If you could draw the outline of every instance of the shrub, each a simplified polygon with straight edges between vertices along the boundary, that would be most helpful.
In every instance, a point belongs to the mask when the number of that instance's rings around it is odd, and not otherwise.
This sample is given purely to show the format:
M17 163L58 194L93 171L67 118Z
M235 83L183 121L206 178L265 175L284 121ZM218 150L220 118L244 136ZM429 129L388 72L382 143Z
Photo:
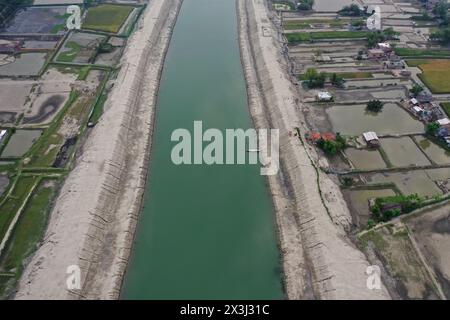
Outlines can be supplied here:
M372 100L367 103L367 110L373 112L377 112L377 113L382 111L383 107L384 104L379 100Z

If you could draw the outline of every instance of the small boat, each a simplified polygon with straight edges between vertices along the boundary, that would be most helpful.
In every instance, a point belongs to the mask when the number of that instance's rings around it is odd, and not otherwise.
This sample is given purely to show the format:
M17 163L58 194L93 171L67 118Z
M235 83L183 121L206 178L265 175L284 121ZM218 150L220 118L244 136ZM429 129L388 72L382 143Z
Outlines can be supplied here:
M256 152L257 153L261 152L260 151L259 149L248 149L247 152L252 153Z

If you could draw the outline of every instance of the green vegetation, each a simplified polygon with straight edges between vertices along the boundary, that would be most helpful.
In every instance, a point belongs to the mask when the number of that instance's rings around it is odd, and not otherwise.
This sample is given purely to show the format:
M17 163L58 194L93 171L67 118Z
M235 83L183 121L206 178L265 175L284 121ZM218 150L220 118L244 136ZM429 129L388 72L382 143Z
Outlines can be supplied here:
M314 4L314 0L298 0L297 5L297 9L300 10L311 10Z
M306 80L305 82L308 88L321 88L324 86L327 76L327 74L323 72L319 73L318 73L316 69L312 68L309 68L306 73L305 76Z
M353 39L366 38L372 33L368 31L322 31L320 32L315 32L307 33L303 32L293 33L286 33L285 35L287 39L290 43L311 41L325 39Z
M130 14L134 8L133 6L117 5L107 4L103 4L88 9L87 15L82 27L83 29L87 29L112 33L118 33Z
M400 34L400 33L395 31L392 27L391 27L381 31L371 32L367 37L368 47L371 48L375 47L378 43L388 40L396 39Z
M50 32L53 34L57 34L61 31L65 29L65 25L63 24L59 24L52 26L52 28Z
M85 81L91 69L91 67L89 66L85 66L81 68L80 69L78 75L77 81L78 80L83 81L84 79Z
M29 166L40 167L50 167L53 163L59 150L59 148L64 142L64 137L58 133L59 129L63 122L63 119L67 111L72 105L78 99L80 94L76 91L72 91L70 95L69 99L60 114L53 122L50 127L46 130L28 152L30 160L28 164Z
M7 296L10 290L19 278L23 270L24 265L24 261L35 249L37 244L40 240L45 230L49 209L49 205L54 193L54 182L47 180L42 180L39 184L35 191L28 201L14 229L13 235L14 241L8 242L4 252L0 258L0 272L12 275L8 277L0 277L0 298Z
M410 93L414 96L412 97L417 97L420 93L424 91L424 88L420 85L416 83L415 83L411 89L410 88Z
M274 8L278 10L283 7L288 7L290 11L291 10L295 10L295 6L292 2L288 1L274 1L273 4Z
M450 27L445 27L447 28L442 28L430 34L430 38L431 40L440 42L443 45L448 45L450 42Z
M368 102L366 108L368 111L378 113L382 111L384 104L379 100L372 100Z
M351 21L353 23L357 21L363 21L361 20L351 20L345 19L347 20L341 19L308 19L306 20L291 20L283 21L283 28L287 30L304 29L308 29L310 28L312 24L326 24L330 26L330 27L337 28L343 27Z
M407 60L407 65L414 67L419 67L423 72L418 76L426 86L434 93L441 94L446 93L450 93L450 82L447 80L450 79L450 60L440 59L420 59L418 60Z
M340 151L346 148L347 146L345 138L344 138L338 133L335 140L325 140L321 138L321 139L317 141L317 145L326 155L331 156L335 155Z
M392 196L388 197L376 198L373 205L371 209L372 213L372 219L377 222L388 221L402 214L408 213L412 211L421 207L424 200L423 198L416 194L407 196L401 195Z
M5 195L2 199L0 203L0 243L5 235L17 211L22 205L33 186L35 182L35 177L20 177L12 183L16 183L11 187L13 188L10 194Z
M356 4L352 4L348 6L344 6L338 13L343 16L362 16L366 15L366 11L360 9L360 7Z
M364 78L368 78L372 77L372 74L368 72L343 73L334 73L328 74L324 72L317 72L317 70L313 68L309 68L306 73L298 76L299 80L304 81L307 87L311 89L314 88L322 88L324 85L327 79L335 86L340 87L344 85L346 79Z
M92 113L90 117L89 122L94 123L94 124L97 123L103 113L104 107L104 105L106 101L108 96L106 93L102 93L102 94L98 99L95 105L94 106Z
M431 122L433 123L428 123L426 126L426 134L433 136L435 136L437 132L440 127L440 125L436 122Z
M409 19L416 21L434 21L433 17L431 17L427 11L423 11L420 15L414 15Z
M433 13L439 17L441 19L442 19L444 24L448 24L449 19L448 17L449 5L447 1L448 0L440 0L436 5L433 10Z
M370 72L347 72L345 73L338 73L338 75L345 79L360 79L369 78L373 78L373 74Z
M73 41L70 41L65 44L64 48L67 48L71 50L61 52L58 56L57 59L58 62L73 62L76 57L81 50L82 48L78 43Z
M450 102L444 102L446 103L441 103L441 106L446 114L447 114L448 117L450 117Z
M334 86L341 87L343 86L345 81L344 81L343 77L342 77L338 74L337 73L333 73L330 77L330 81Z
M400 56L405 57L421 58L422 57L449 57L450 59L450 50L444 50L446 49L438 50L423 49L401 48L395 48L395 53Z

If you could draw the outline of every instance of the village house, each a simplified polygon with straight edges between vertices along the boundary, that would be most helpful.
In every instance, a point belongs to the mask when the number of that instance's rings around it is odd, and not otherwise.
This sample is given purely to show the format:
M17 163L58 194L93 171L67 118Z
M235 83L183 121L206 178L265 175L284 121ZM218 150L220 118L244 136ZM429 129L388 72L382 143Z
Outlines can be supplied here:
M10 54L12 55L17 53L21 50L22 42L20 41L12 41L0 39L0 54Z
M381 42L383 43L378 43L377 45L377 49L379 49L386 53L389 53L393 51L390 44L386 42Z
M385 56L385 52L381 49L369 49L368 52L368 58L374 60L379 59L383 59Z
M328 102L333 100L333 95L326 91L321 91L323 92L318 92L316 96L316 100L322 102Z
M362 134L366 143L369 148L377 148L380 146L380 142L378 137L376 133L374 132L366 132Z

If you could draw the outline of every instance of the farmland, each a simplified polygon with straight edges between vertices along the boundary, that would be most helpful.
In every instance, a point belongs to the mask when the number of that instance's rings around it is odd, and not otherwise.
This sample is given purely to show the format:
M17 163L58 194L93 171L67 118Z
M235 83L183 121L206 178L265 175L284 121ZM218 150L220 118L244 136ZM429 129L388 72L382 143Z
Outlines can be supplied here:
M104 4L94 7L88 9L87 17L82 26L83 29L102 31L110 33L118 33L122 26L125 22L130 14L134 9L134 7L130 6Z
M436 59L424 59L420 60L408 60L408 66L415 66L421 69L422 73L419 76L421 80L425 83L430 90L434 93L440 94L445 93L450 93L450 82L447 80L450 79L450 60Z

